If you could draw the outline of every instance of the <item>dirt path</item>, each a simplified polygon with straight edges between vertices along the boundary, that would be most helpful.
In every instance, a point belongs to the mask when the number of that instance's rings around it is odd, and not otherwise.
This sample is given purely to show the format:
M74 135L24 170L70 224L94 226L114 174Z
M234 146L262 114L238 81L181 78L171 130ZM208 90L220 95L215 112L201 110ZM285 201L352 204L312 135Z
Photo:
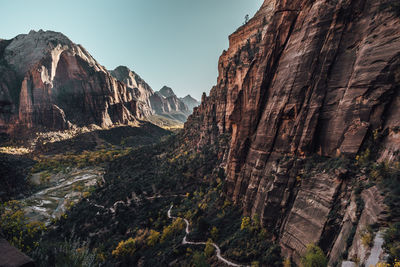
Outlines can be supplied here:
M212 243L216 251L217 257L219 260L230 266L238 267L245 266L247 265L240 265L232 262L225 258L221 255L221 251L219 247L219 246L214 243ZM192 242L187 240L187 237L190 232L189 229L189 222L187 219L183 218L180 218L184 220L186 224L186 228L185 231L186 233L182 241L182 244L197 245L206 245L206 242ZM173 207L173 205L171 205L169 210L167 214L169 219L176 219L181 217L177 217L171 216L171 211Z

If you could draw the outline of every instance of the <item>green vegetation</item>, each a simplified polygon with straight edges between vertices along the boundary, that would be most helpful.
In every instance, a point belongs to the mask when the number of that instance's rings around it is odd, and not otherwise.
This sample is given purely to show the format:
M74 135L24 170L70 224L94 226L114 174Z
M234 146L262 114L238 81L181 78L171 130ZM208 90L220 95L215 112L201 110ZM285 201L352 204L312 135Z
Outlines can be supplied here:
M103 164L126 155L130 153L132 149L130 148L124 149L117 149L111 150L103 149L95 151L84 151L80 154L72 154L68 153L64 154L60 154L50 157L45 156L36 158L38 162L32 167L31 171L32 173L43 172L42 176L47 176L51 173L56 173L60 172L65 171L65 169L71 166L81 168L89 166L93 166Z
M400 259L400 243L396 240L399 240L399 228L396 221L400 216L400 166L398 154L396 160L389 162L378 162L376 157L380 148L375 141L377 141L387 134L387 132L374 131L369 139L366 143L364 150L356 156L356 161L355 165L366 173L368 178L368 183L359 182L355 189L357 208L357 212L358 218L361 213L360 211L365 206L360 195L363 190L371 186L377 185L384 196L385 194L385 203L389 208L387 220L391 226L385 233L385 242L384 247L389 256L388 261L389 264L394 265L396 260ZM374 236L373 234L374 230L369 227L362 234L362 242L364 246L371 246ZM392 129L393 131L397 131L397 129Z
M181 141L182 136L174 136L160 143L131 150L123 149L120 154L114 154L103 161L111 160L106 166L105 185L97 188L83 201L71 207L66 216L61 217L44 237L40 244L41 252L31 256L43 260L43 264L54 265L55 258L42 259L44 254L57 255L45 248L57 247L74 237L84 241L79 247L85 248L88 255L96 255L95 263L104 262L108 265L135 266L139 261L148 266L167 265L177 259L182 266L207 266L217 260L211 241L220 245L223 255L231 260L249 264L257 259L260 266L265 265L282 266L279 246L272 242L272 236L261 226L257 216L248 219L249 223L241 230L242 215L240 209L232 205L224 193L225 179L223 169L215 168L221 160L218 156L225 148L229 138L223 136L216 147L206 147L200 152L193 151L189 144L185 145ZM42 161L42 167L35 170L47 170L58 169L51 164L61 164L79 161L85 164L98 158L100 153L94 151L77 158L73 155L66 155L66 158L60 158L59 163ZM189 219L191 232L188 240L207 242L206 246L181 245L185 232L185 222L181 219L171 220L166 216L171 203L174 203L173 215ZM158 194L165 197L150 198ZM110 207L116 211L111 214Z
M206 245L204 251L205 254L208 258L214 255L215 249L216 248L212 245L212 241L210 238L206 243Z
M326 267L328 263L327 259L321 248L313 244L307 245L307 249L305 255L301 258L301 263L303 267Z
M49 244L42 242L40 244L32 253L28 253L35 259L36 266L41 267L53 266L58 267L70 266L71 267L76 267L89 266L87 267L97 266L101 265L105 259L103 254L90 250L86 242L82 242L78 239L73 236L71 238L66 240Z
M389 229L385 232L384 236L385 244L384 243L385 250L389 255L390 257L388 261L389 263L394 264L395 264L395 262L400 260L400 223L395 223L391 225L390 225Z
M369 226L361 232L361 241L363 245L365 248L369 248L372 247L374 238L375 237L373 229L371 226Z
M43 223L37 222L29 222L27 217L24 214L22 204L18 201L13 200L13 201L6 202L0 205L0 233L14 246L25 252L30 252L39 246L38 242L42 234L46 229Z
M192 263L194 267L206 267L210 266L207 261L206 258L207 260L206 256L202 253L197 251L195 252L194 252L191 263Z

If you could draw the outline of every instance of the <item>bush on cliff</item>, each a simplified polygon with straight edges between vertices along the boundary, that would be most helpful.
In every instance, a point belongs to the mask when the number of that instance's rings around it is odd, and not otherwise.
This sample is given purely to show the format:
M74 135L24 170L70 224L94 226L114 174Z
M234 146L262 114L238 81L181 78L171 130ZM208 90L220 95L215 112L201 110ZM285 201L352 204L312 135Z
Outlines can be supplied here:
M302 258L301 262L301 266L306 267L326 267L328 262L326 257L323 251L317 246L313 244L309 244L307 247L306 253Z

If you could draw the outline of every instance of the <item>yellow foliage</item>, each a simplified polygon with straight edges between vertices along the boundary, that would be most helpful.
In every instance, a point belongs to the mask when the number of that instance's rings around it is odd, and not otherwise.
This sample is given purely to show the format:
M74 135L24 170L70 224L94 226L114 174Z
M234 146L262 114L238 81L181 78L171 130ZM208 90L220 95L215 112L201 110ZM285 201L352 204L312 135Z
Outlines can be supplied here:
M394 266L390 266L390 264L382 262L378 262L375 266L376 267L400 267L400 261L396 259L393 265ZM375 267L371 265L370 267Z
M46 228L44 224L40 222L29 222L25 215L23 211L23 205L18 201L13 200L2 204L0 204L0 228L8 241L13 245L22 250L28 252L35 248L39 245L37 241L40 237L42 233Z
M150 233L148 237L147 238L147 245L150 246L154 246L158 241L160 237L160 233L154 230L150 230Z
M291 267L291 261L289 257L285 259L283 263L283 266L286 267Z
M164 228L161 236L160 241L162 243L168 238L173 235L182 231L185 227L185 223L182 218L177 218L172 224Z
M243 217L242 220L241 224L241 228L240 229L242 230L246 229L250 227L251 223L250 217Z
M364 229L361 234L361 241L364 247L368 248L372 246L373 244L373 239L374 237L372 229L366 228L368 229Z
M116 249L112 251L112 255L117 258L119 258L129 256L133 256L136 250L136 241L132 238L127 239L129 240L124 241L120 241Z
M214 226L214 228L213 226L210 232L211 236L213 240L217 240L218 238L218 232L219 232L217 228L217 227Z
M214 254L215 248L212 244L212 242L210 239L206 242L205 251L204 249L205 254L207 257L211 257Z

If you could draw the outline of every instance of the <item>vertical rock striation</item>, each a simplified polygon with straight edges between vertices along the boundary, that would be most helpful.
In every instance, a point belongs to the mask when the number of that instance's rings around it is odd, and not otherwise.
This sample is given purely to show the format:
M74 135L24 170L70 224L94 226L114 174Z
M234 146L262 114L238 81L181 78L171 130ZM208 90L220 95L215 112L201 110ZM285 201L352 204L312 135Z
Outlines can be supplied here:
M127 87L136 97L138 104L146 117L156 114L174 120L184 123L191 112L183 100L177 97L171 88L164 86L160 91L154 92L150 86L138 75L125 66L119 66L114 70L110 71L111 75L119 81L123 82Z
M345 173L330 172L303 177L300 173L304 166L304 158L316 154L327 157L354 156L362 147L364 142L376 130L384 135L380 145L381 160L393 160L398 156L400 137L397 130L400 125L399 109L400 71L400 18L388 8L394 1L361 0L317 1L297 0L266 0L260 9L251 20L229 37L230 47L220 56L218 82L208 96L203 95L202 102L185 125L185 138L199 147L208 144L213 144L219 134L230 133L232 137L226 165L228 195L237 203L242 205L246 214L259 214L265 226L275 229L286 254L291 254L297 261L308 243L320 243L326 252L330 252L338 234L333 226L339 229L344 225L340 220L350 217L344 213L351 202L351 192ZM337 216L339 221L333 221L331 217L334 207ZM287 155L293 160L283 160Z
M0 40L0 131L11 134L24 133L30 130L61 130L70 128L74 125L79 126L94 124L105 127L118 123L125 123L134 122L148 114L149 107L142 100L145 96L132 90L123 83L118 81L81 46L73 43L66 37L60 33L41 30L37 32L32 31L28 34L21 34L11 40Z

